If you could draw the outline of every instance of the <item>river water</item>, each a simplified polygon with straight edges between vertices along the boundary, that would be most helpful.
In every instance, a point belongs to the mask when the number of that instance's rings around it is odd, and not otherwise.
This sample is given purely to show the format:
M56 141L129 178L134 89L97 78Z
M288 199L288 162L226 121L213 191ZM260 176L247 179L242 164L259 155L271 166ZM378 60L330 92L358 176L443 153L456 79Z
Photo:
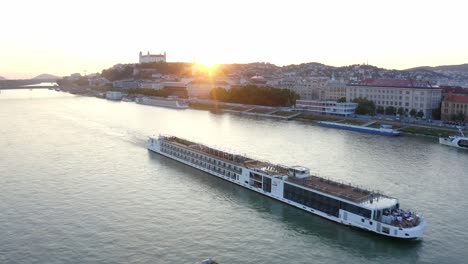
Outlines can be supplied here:
M77 96L44 89L34 90L3 90L0 94L0 263L192 263L210 257L225 263L466 263L468 203L468 152L440 145L436 139L407 136L391 138L319 127L306 122L263 119L197 110L177 110ZM423 215L428 223L423 239L409 242L389 239L336 224L147 151L144 146L147 135L172 134L215 146L223 146L254 157L286 165L303 165L322 176L374 189L399 198L402 208L414 210Z

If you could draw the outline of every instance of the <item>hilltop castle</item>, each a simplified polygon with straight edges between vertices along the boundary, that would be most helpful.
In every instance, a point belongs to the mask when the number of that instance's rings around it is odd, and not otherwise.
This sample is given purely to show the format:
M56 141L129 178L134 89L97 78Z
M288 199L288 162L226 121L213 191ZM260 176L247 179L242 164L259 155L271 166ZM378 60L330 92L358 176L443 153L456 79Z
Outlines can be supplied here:
M166 52L163 53L165 54L150 54L148 50L148 52L147 55L143 55L141 51L140 50L139 57L139 63L143 63L162 62L166 62Z

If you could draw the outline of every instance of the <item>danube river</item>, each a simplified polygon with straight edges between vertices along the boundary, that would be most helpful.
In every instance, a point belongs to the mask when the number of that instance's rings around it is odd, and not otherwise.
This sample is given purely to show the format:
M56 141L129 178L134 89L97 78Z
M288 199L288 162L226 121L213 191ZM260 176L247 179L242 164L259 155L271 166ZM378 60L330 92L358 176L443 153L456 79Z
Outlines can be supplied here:
M281 121L194 110L175 110L73 95L49 90L2 90L0 96L0 263L192 263L210 257L225 263L462 263L468 258L466 247L468 236L468 151L438 145L437 139L407 136L392 138L324 128L296 121ZM320 218L147 151L144 146L147 135L172 134L215 146L223 146L251 156L286 165L303 165L322 176L371 188L399 198L402 208L414 210L425 217L428 226L424 235L419 241L400 241L353 229Z

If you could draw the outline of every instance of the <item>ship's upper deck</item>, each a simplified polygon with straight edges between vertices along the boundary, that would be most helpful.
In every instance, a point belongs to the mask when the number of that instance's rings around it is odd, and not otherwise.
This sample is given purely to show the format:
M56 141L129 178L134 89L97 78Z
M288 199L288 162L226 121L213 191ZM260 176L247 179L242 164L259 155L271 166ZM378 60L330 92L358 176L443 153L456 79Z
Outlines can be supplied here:
M347 184L334 181L317 176L311 176L300 178L288 175L288 167L254 159L241 154L235 154L212 147L197 143L188 140L173 136L160 136L159 139L181 147L188 148L214 158L239 166L243 167L275 177L279 177L288 176L286 181L311 189L362 205L371 209L378 208L386 208L398 203L397 199L386 196L382 194ZM301 168L303 167L294 166L290 168Z
M284 166L280 165L276 165L265 161L261 161L256 159L250 158L244 155L231 153L217 148L208 146L177 137L171 136L160 136L159 138L172 143L173 144L178 145L182 147L189 148L196 151L220 160L239 166L248 168L252 170L257 171L272 176L282 176L287 175L288 168Z

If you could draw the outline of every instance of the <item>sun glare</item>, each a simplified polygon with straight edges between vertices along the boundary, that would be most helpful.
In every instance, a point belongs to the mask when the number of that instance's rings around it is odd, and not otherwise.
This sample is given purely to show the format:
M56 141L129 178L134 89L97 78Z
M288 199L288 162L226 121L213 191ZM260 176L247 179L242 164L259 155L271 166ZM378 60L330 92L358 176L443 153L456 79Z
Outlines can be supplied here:
M196 65L196 69L198 73L208 73L206 74L212 75L216 73L217 68L217 64L209 62L204 62L202 63L198 62L194 65Z

